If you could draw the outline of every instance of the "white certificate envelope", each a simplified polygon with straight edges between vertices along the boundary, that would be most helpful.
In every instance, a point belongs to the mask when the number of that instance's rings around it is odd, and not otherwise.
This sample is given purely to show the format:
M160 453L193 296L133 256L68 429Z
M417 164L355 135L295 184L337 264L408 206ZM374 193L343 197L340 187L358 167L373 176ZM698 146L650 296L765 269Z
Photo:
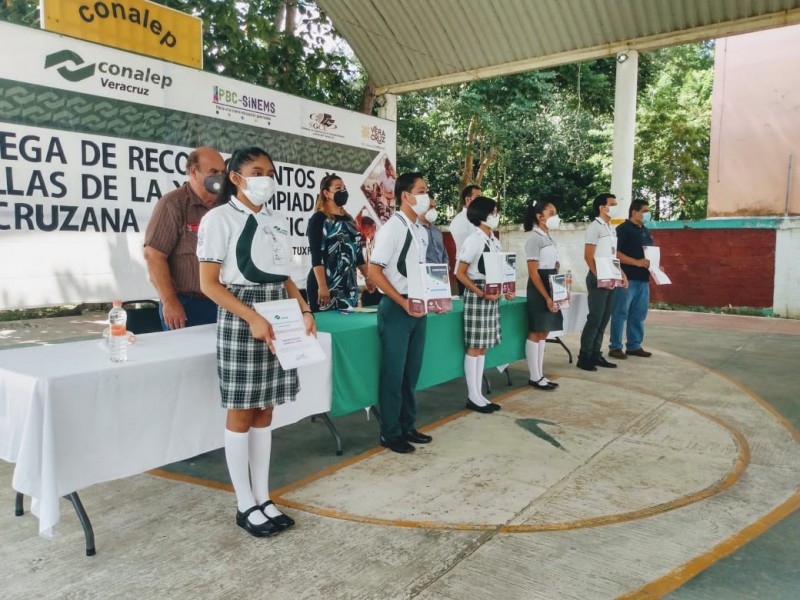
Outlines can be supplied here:
M506 263L504 253L498 252L483 252L482 257L484 262L485 274L485 293L492 295L497 294L502 292L504 279L504 274L506 267Z
M254 303L253 308L272 325L275 336L273 343L279 361L283 369L287 370L324 361L326 356L322 347L314 335L307 335L303 316L298 303L295 299L288 299L269 302Z
M560 273L562 274L553 274L549 276L551 294L551 298L556 309L569 308L569 291L566 282L566 274Z
M624 284L623 280L619 260L611 257L599 257L595 259L597 274L597 284L598 288L611 288L620 287Z
M650 262L649 269L652 276L656 284L660 285L671 284L671 281L664 271L660 268L660 248L656 246L644 246L643 248L645 258Z

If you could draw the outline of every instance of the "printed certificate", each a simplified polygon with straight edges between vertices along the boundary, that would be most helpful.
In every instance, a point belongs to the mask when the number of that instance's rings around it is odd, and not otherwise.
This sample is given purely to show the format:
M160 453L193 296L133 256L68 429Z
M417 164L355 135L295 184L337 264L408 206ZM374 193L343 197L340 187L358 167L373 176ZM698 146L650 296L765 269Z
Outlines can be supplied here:
M284 370L291 369L324 361L326 357L324 350L314 335L307 335L303 316L298 303L295 299L278 300L278 301L255 303L252 307L271 324L275 335L273 346L280 363Z

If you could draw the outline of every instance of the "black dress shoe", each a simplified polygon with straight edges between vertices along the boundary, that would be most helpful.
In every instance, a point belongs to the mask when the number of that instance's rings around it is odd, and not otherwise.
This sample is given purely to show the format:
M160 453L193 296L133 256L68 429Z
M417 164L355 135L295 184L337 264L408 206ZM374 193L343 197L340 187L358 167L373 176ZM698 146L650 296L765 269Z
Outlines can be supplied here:
M550 380L548 380L547 383L554 388L560 387L559 386L559 384Z
M265 510L268 505L275 505L270 499L259 506L260 510L263 512L267 519L271 521L282 531L295 525L295 521L290 517L284 514L281 514L276 517L271 517L266 514Z
M493 410L491 411L499 411L501 408L502 407L498 404L490 402L487 406Z
M594 359L594 364L597 366L607 368L617 368L617 364L609 362L602 355Z
M597 367L592 359L585 359L579 357L576 364L577 368L587 371L597 371Z
M468 399L466 403L466 408L477 412L485 414L490 414L496 411L488 405L484 406L480 406L474 403Z
M265 523L258 525L253 524L248 518L250 514L256 511L260 511L260 506L254 506L244 512L237 511L236 518L236 524L255 537L269 537L283 530L269 518Z
M432 436L427 435L420 432L415 429L408 431L404 434L403 438L405 441L420 444L426 444L432 442Z
M393 452L402 454L414 452L416 448L410 444L404 439L401 437L388 439L381 437L380 441L380 445L391 450Z
M543 378L536 381L529 380L528 384L532 387L544 391L550 391L554 390L558 386L554 386L547 382L542 382Z

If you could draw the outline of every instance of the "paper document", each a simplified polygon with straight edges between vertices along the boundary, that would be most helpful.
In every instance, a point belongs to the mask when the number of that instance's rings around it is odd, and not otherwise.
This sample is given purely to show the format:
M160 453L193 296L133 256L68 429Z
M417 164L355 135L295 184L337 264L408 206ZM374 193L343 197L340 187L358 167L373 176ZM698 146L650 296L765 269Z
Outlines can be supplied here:
M485 277L485 294L490 295L500 294L503 290L506 267L506 263L504 253L498 252L483 252L482 257L484 263Z
M671 284L671 281L663 270L660 265L660 248L656 246L645 246L643 247L645 258L650 262L649 269L651 274L656 284L661 285Z
M422 263L417 270L408 265L408 296L412 311L419 313L435 312L440 313L452 311L452 293L450 288L449 271L448 265L443 263Z
M516 253L503 253L501 253L504 257L504 267L502 289L502 293L515 293L516 289Z
M553 274L549 276L551 293L551 297L553 301L554 307L558 310L569 307L569 291L566 282L566 274Z
M269 302L254 303L253 308L272 325L275 336L273 343L279 361L283 369L287 370L324 361L326 357L324 350L314 335L307 335L303 316L298 303L295 299L288 299Z
M622 287L624 283L620 266L620 262L618 259L609 257L600 257L595 259L597 274L597 284L598 288L611 288Z

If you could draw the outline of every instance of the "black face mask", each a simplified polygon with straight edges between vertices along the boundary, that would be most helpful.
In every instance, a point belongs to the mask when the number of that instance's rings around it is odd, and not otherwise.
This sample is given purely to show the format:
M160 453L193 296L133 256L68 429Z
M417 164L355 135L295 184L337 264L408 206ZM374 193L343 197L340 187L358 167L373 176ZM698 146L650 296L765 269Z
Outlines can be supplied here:
M213 194L221 194L224 186L225 176L223 175L213 175L207 176L204 180L204 186L206 190Z
M336 205L340 207L344 206L347 202L349 196L347 190L340 190L335 193L333 198Z

